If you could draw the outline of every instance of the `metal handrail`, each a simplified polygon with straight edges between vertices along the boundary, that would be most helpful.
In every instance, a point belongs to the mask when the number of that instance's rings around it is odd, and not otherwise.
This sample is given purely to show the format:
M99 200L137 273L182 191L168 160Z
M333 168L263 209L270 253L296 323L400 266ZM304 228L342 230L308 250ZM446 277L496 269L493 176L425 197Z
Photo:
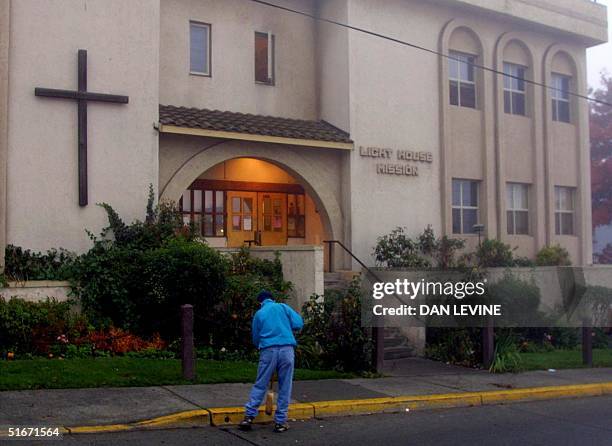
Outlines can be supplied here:
M334 272L334 268L333 264L334 262L332 245L337 244L356 261L378 282L383 282L383 280L366 265L347 248L343 243L338 240L323 240L324 243L328 244L329 252L328 251L329 272ZM393 293L393 295L397 300L403 304L408 304L405 300L396 293Z
M372 273L373 276L375 274L358 258L341 242L338 240L325 240L324 243L327 243L331 249L332 244L337 244L356 261L365 269ZM333 252L330 248L329 253L329 267L330 271L328 272L333 272Z

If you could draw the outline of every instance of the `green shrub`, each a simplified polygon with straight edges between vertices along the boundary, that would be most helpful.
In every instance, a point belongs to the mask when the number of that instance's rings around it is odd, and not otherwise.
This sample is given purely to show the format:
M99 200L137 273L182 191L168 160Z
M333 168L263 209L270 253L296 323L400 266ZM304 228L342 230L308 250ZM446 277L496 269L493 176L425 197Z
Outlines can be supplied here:
M433 256L437 263L437 267L441 269L449 269L457 266L455 257L458 251L465 247L465 240L450 238L445 235L437 240L435 246Z
M515 264L512 266L521 267L532 267L536 266L536 262L532 260L527 257L515 257L513 263Z
M547 334L549 338L551 343L555 348L562 349L573 349L577 347L580 343L580 329L571 327L552 327Z
M496 239L485 239L474 253L479 267L509 267L514 266L513 252L510 246Z
M427 344L425 352L427 357L442 362L471 367L475 367L480 363L482 354L481 345L482 334L480 328L451 328L427 327L426 340Z
M456 266L455 257L456 253L465 246L465 241L444 236L436 239L433 229L429 226L416 239L412 239L406 235L405 228L398 227L389 234L378 238L374 251L376 262L380 265L390 268L430 268L434 264L437 268L446 269Z
M105 203L98 204L106 211L109 224L102 230L101 239L107 239L111 234L114 246L139 250L146 250L161 247L165 241L174 238L179 235L189 240L197 239L197 234L193 227L184 226L182 216L173 202L162 202L155 205L155 194L152 186L150 186L145 218L144 222L137 220L130 224L126 224L109 204Z
M75 339L87 331L88 324L85 318L73 312L70 302L59 302L49 299L43 302L30 302L17 298L13 298L7 301L0 296L0 354L3 356L10 351L18 355L30 354L46 354L54 345L58 343L60 338Z
M50 250L45 253L38 253L8 244L5 249L5 267L4 274L8 280L22 281L33 280L67 280L70 276L70 268L75 260L76 256L68 251L62 249L58 250Z
M533 281L529 282L520 279L511 273L506 273L502 279L496 283L488 285L486 289L487 303L500 305L503 310L503 320L508 324L514 325L520 322L530 326L541 326L544 322L544 316L538 311L541 299L540 289Z
M423 257L423 252L419 241L415 241L406 235L405 228L398 227L389 234L378 238L374 251L376 262L381 265L391 268L422 268L430 266L430 262Z
M490 372L496 373L519 372L521 365L521 359L515 338L511 336L497 336L495 340L495 345L493 361L489 369Z
M80 296L83 309L97 327L115 326L144 337L151 337L158 332L167 342L178 338L180 326L179 316L181 304L192 304L194 308L194 329L197 343L219 350L236 351L247 354L253 351L250 329L252 316L259 307L256 296L263 289L269 289L278 300L284 300L292 285L283 279L281 263L278 254L273 261L253 258L247 248L226 257L197 238L192 228L184 226L180 215L172 204L153 205L153 196L150 194L145 222L137 221L129 225L125 224L111 206L104 204L110 224L99 237L91 237L94 244L90 251L79 257L72 268L74 293Z
M305 323L304 328L299 337L297 357L299 366L310 367L317 366L331 368L341 371L350 372L368 371L372 369L372 352L371 331L361 326L361 301L362 297L359 280L354 280L346 291L338 292L328 292L323 299L318 296L312 296L310 300L304 304L302 311Z
M571 265L571 262L569 254L567 250L559 245L549 246L543 248L537 253L536 258L536 262L537 266L567 266Z
M196 336L203 337L208 333L211 326L216 322L217 314L214 310L226 288L227 261L216 250L200 243L179 239L169 240L165 246L145 252L142 257L141 275L135 278L140 281L141 293L130 296L135 307L134 321L138 321L137 332L148 334L159 333L168 340L178 336L180 324L180 306L184 304L194 305L194 316L197 320L195 327Z
M611 343L610 345L611 340L610 336L607 334L603 328L597 327L593 329L593 348L600 349L611 348Z
M238 350L246 353L252 351L254 347L251 342L251 322L255 312L261 307L256 298L258 293L263 289L269 290L274 296L276 301L282 302L286 300L292 288L291 284L283 280L282 265L278 255L272 260L257 259L251 256L249 250L245 248L230 256L225 291L220 295L208 322L211 328L210 335L210 344L228 351L234 351Z

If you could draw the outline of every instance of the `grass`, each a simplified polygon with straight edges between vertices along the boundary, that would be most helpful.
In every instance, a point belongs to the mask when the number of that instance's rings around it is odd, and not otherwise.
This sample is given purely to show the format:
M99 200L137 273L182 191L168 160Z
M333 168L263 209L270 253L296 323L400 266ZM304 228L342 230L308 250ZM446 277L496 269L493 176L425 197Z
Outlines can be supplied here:
M231 362L227 361L197 360L197 379L192 383L181 378L181 360L147 359L118 357L113 358L57 360L41 359L6 361L0 361L0 390L16 390L33 389L150 386L186 384L253 382L257 372L257 364L243 361ZM295 369L295 380L307 380L349 378L354 376L350 374L328 371Z
M527 353L520 353L522 370L535 370L579 368L585 367L582 362L582 354L581 350L554 350L549 352ZM593 349L593 362L595 367L612 367L612 349L609 348L605 349Z

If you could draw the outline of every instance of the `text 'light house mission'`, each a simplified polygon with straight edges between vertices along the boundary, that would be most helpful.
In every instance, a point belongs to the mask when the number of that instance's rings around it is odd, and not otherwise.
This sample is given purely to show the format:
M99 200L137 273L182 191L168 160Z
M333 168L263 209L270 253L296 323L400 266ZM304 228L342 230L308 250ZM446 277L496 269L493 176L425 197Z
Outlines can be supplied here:
M531 257L543 246L558 243L567 248L576 264L591 262L590 192L587 103L567 93L586 93L586 49L607 40L606 7L588 0L436 0L273 0L275 4L389 36L452 56L448 59L339 26L246 0L0 0L0 248L9 243L36 250L60 247L81 252L90 246L85 230L98 231L104 224L103 211L93 203L109 202L127 219L142 218L149 184L164 198L179 201L185 221L194 221L212 246L232 248L253 242L265 246L320 246L324 240L339 240L368 264L377 237L400 225L415 234L430 224L438 234L454 234L475 245L474 225L483 224L487 235L518 247L518 254ZM35 94L37 87L69 91L52 100ZM87 51L87 71L76 69L79 50ZM350 267L349 260L336 255L337 267ZM510 77L484 71L478 66L488 66ZM543 88L523 80L547 84L554 89Z

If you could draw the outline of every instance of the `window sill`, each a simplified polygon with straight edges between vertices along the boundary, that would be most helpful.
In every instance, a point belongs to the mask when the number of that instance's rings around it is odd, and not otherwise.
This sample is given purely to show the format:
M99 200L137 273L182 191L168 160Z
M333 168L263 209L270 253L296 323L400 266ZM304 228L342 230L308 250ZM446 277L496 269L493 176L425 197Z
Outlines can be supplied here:
M532 119L531 116L527 115L514 114L510 113L504 112L504 116L508 117L509 118L515 118L531 120Z
M477 107L470 107L457 105L449 104L449 106L451 109L452 110L464 110L472 112L481 112L481 109Z
M190 71L189 74L190 75L192 76L203 77L211 78L212 76L209 72L208 74L206 73L194 72Z
M565 126L574 126L575 128L575 124L572 122L558 121L550 119L555 124L557 124Z
M275 82L274 81L266 82L259 81L255 81L256 86L257 85L270 86L275 86Z

